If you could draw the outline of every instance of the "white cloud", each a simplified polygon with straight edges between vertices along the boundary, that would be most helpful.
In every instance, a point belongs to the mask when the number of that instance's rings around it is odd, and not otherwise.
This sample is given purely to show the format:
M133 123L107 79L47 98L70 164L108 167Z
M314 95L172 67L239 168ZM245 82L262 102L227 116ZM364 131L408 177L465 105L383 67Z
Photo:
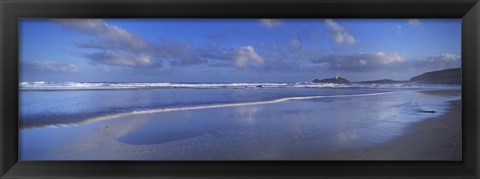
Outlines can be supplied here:
M397 54L386 54L385 52L381 52L381 51L376 53L372 56L380 62L384 64L396 63L397 62L401 62L404 60Z
M332 33L337 44L348 44L353 45L357 43L357 41L354 36L353 36L347 32L344 28L337 23L331 19L326 19L325 22L327 27Z
M393 28L397 34L402 34L403 32L403 30L401 29L403 29L401 25L397 24L393 27Z
M91 60L92 64L101 64L111 66L122 66L135 68L139 67L143 68L150 67L157 67L162 63L153 59L159 59L158 50L154 46L135 34L128 31L117 26L107 24L103 19L57 19L59 20L52 20L66 29L92 36L96 38L95 40L81 41L76 43L77 47L82 48L86 48L96 50L95 52L84 52L80 53L84 57Z
M304 47L299 38L295 38L291 39L289 43L291 48L291 50L299 52L297 51L303 51L304 49Z
M233 48L232 52L231 53L233 61L234 59L235 66L240 67L246 67L249 63L251 61L255 62L257 64L263 64L264 62L264 58L257 54L252 46L248 45L246 46Z
M107 24L104 20L98 19L62 19L58 20L53 20L62 26L69 29L88 34L94 36L107 42L111 45L121 46L126 48L141 49L147 47L147 43L143 39L136 35L127 31L127 30L121 28L117 26Z
M395 65L401 64L405 61L399 54L391 53L393 54L388 54L384 52L377 52L375 53L362 53L342 54L326 56L320 57L322 58L312 60L313 63L318 63L324 68L331 70L358 72L377 70L385 69L391 67Z
M98 19L66 19L64 20L55 20L55 22L68 29L96 37L96 40L82 41L75 44L80 48L87 48L99 51L81 53L82 56L90 60L92 64L100 64L108 66L120 66L134 68L154 68L162 66L162 64L167 63L171 65L199 65L204 64L213 66L218 65L227 65L241 67L249 66L250 62L259 64L264 62L262 57L256 53L252 46L238 47L229 50L227 55L218 50L210 47L202 48L193 48L189 45L178 43L150 43L131 32L116 26L107 24L105 21ZM280 20L264 20L262 22L270 27L274 27L280 24ZM211 64L209 59L220 59L220 61L215 61Z
M412 32L413 28L414 29L420 30L421 28L421 21L418 19L407 19L407 24L395 24L395 26L393 28L398 35L400 35L404 33L404 32L409 33L407 32ZM411 28L408 27L410 26Z
M408 24L411 25L418 27L422 24L421 23L419 19L408 19Z
M365 60L359 60L360 65L367 65L368 62Z
M278 19L261 19L260 21L261 25L267 28L271 28L270 29L277 27L281 25L282 20Z
M146 67L151 65L154 63L151 57L151 56L146 55L142 54L135 54L118 51L103 51L94 53L88 54L84 56L88 58L93 62L97 64L101 64L113 66L139 67Z
M24 61L23 63L23 67L27 69L24 70L36 70L53 72L72 73L74 73L78 71L78 67L76 65L63 63L54 61Z
M437 57L441 57L439 58L445 61L460 62L461 58L459 55L447 53L444 53L440 55Z
M434 55L415 61L413 64L415 68L423 68L431 70L437 70L451 68L457 68L461 66L461 56L454 54L448 53L444 53L439 55Z

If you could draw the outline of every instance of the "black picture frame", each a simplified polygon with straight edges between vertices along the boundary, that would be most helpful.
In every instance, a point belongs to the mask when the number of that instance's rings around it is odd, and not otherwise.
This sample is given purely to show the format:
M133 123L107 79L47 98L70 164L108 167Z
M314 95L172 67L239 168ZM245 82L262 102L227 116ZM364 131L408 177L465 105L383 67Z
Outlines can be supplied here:
M115 1L105 0L40 0L36 1L26 0L0 0L1 43L0 78L0 176L4 178L30 178L131 177L155 177L162 178L203 177L207 178L216 177L224 178L231 177L253 177L262 178L269 177L288 178L307 177L319 178L334 177L370 178L374 177L427 178L475 178L480 177L479 107L480 97L479 81L480 57L480 4L478 0L317 0L179 0L140 0ZM463 161L458 162L436 161L195 161L18 161L18 18L165 18L167 17L187 18L462 18L462 103Z

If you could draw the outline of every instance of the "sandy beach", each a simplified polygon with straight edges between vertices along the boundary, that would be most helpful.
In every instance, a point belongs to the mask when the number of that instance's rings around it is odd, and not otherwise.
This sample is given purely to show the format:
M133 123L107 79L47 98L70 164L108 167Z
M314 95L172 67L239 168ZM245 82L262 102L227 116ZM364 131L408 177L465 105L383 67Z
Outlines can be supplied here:
M77 125L61 125L54 127L25 128L20 130L20 160L461 160L461 106L459 90L444 90L442 91L410 91L394 93L380 93L380 95L342 96L335 98L304 98L271 103L255 103L247 105L207 108L194 108L190 110L166 111L129 115Z
M453 161L462 160L462 141L461 124L458 118L461 114L461 100L450 101L449 111L446 114L413 124L407 128L405 135L394 139L386 143L373 146L360 150L342 150L319 155L307 156L305 157L320 158L327 160L347 160L351 159L356 160L410 160L415 161L420 160Z

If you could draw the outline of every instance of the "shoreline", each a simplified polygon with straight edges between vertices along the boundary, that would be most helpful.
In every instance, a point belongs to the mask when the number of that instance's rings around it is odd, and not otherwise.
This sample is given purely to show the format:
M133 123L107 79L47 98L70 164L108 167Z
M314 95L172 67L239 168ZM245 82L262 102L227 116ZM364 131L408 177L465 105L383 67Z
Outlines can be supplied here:
M46 127L51 128L69 126L75 126L93 123L101 121L109 120L113 120L117 118L139 115L169 112L196 110L210 109L219 108L225 108L245 106L259 105L279 103L296 100L305 100L312 99L331 98L354 97L372 96L393 94L409 92L427 92L435 93L436 89L424 90L419 90L393 91L358 94L349 94L326 96L301 96L287 97L269 100L248 102L229 103L223 104L217 104L194 106L179 107L169 108L157 108L145 110L135 111L129 111L103 115L82 119L76 122L44 124L45 125L25 125L19 129L42 128ZM454 90L439 90L442 91L456 91Z

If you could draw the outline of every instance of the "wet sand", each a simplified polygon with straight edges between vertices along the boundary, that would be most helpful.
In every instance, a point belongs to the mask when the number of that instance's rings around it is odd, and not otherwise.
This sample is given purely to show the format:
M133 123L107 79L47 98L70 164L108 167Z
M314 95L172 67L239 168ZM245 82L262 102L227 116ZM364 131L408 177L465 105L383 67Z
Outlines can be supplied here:
M312 158L321 158L327 160L402 160L428 160L457 161L462 160L462 144L461 119L457 119L461 114L461 100L456 100L451 102L447 113L440 116L421 121L411 125L405 129L405 135L402 136L385 143L358 150L359 149L349 150L343 150L317 155L309 156ZM452 94L452 92L433 91L428 93L435 95L445 95Z

